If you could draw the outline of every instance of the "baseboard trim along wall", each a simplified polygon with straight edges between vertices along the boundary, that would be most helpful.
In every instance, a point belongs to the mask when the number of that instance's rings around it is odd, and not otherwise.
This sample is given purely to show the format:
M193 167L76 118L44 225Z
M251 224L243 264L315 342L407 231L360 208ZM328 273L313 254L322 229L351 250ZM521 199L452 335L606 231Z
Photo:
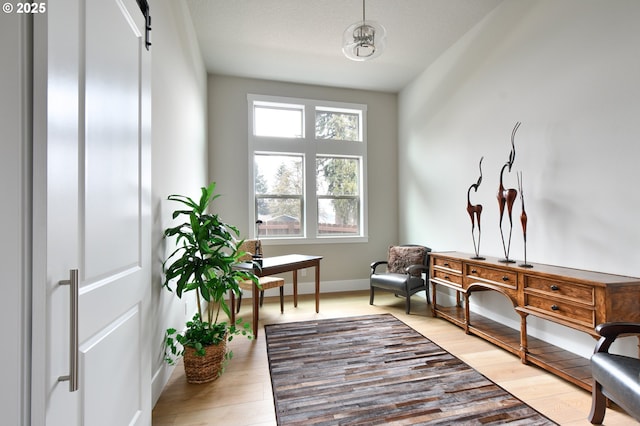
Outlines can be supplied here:
M349 280L327 281L321 281L320 288L320 293L333 293L351 291L369 290L369 278L366 279ZM315 294L315 282L312 277L306 276L308 277L298 277L298 294ZM290 274L282 276L285 280L284 295L293 295L293 288ZM272 289L265 291L265 296L277 296L278 292L278 289ZM246 294L242 297L248 296L250 298L251 296Z

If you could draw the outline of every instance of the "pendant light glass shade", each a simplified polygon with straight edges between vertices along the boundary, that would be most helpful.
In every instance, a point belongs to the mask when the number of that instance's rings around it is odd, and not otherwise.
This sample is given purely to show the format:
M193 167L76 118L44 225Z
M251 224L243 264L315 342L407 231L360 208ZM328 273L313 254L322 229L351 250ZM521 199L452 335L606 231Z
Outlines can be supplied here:
M365 4L363 0L363 16L362 20L351 25L344 31L343 38L342 51L347 58L356 61L363 61L379 57L383 51L386 41L386 30L379 22L365 20Z

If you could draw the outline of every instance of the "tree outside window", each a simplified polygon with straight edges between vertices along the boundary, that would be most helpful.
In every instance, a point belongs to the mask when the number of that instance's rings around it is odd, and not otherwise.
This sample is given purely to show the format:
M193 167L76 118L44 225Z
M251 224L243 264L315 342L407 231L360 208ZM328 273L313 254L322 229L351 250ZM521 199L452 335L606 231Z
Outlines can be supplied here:
M359 202L360 184L360 160L356 158L346 158L318 156L317 160L316 173L318 208L318 234L359 234L359 220L360 206Z
M260 227L259 236L271 236L278 235L297 236L302 235L302 219L303 215L302 206L303 182L302 163L303 157L299 155L285 155L255 154L255 170L256 182L255 189L258 218L264 224Z

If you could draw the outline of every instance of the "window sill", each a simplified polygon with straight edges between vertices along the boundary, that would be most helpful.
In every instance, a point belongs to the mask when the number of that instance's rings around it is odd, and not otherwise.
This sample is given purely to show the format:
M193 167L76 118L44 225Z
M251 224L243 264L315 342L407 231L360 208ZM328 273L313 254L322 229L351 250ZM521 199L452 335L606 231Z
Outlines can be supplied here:
M313 244L317 245L324 244L343 244L364 243L368 243L368 236L355 236L353 237L329 237L307 238L302 237L264 238L260 238L261 243L266 246L287 245L306 245Z

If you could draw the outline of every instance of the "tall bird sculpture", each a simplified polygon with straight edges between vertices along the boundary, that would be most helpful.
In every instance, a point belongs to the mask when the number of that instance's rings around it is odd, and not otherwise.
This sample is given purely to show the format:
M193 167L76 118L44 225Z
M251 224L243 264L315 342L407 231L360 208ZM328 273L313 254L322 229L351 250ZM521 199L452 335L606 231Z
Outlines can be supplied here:
M470 199L470 193L472 189L476 192L482 181L482 166L483 157L481 157L479 164L479 169L480 175L476 183L471 185L468 189L467 194L467 211L470 217L472 225L471 230L475 253L475 257L472 259L483 260L486 258L479 256L481 233L481 215L483 207L482 204L472 205ZM475 230L475 226L477 220L478 236L476 243Z
M506 168L510 173L515 159L515 143L514 141L515 135L521 123L517 122L512 132L511 139L512 149L509 155L509 159L503 166L500 173L500 182L497 196L499 207L499 223L501 236L505 258L500 261L510 263L514 261L509 259L509 255L513 223L512 214L513 206L518 194L517 190L513 188L505 189L503 182L503 175ZM503 221L505 207L506 205L510 225L508 241L505 244L505 239L502 225Z
M527 225L528 219L525 208L524 198L524 194L522 182L522 172L517 173L518 183L518 188L520 192L521 205L522 209L520 218L523 232L524 250L524 263L519 265L521 267L531 268L533 265L527 263Z

